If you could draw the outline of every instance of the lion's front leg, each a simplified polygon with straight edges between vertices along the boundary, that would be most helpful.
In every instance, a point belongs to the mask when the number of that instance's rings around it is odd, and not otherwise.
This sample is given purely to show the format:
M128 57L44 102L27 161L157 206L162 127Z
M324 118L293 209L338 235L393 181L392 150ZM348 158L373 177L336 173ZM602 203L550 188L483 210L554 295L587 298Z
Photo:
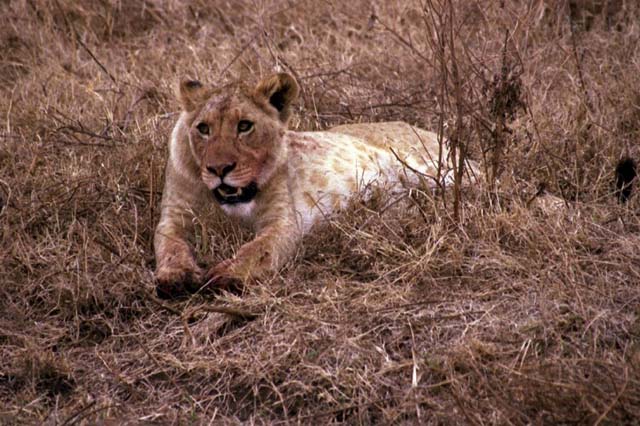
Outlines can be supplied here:
M210 268L205 276L205 290L225 290L238 291L248 282L254 279L263 277L274 272L292 257L301 238L295 223L282 220L264 227L257 235L255 239L243 245L232 259L228 259Z
M177 173L171 161L167 164L166 175L166 181L163 195L160 220L155 232L154 240L156 263L155 279L157 295L162 298L176 298L195 292L202 284L203 272L196 262L191 242L194 234L193 213L206 197L206 189L196 178L192 181Z
M157 263L155 275L157 295L162 298L169 299L183 296L187 294L197 291L202 282L203 272L196 262L190 244L178 233L172 232L168 232L169 230L158 227L155 238L156 252L156 261Z

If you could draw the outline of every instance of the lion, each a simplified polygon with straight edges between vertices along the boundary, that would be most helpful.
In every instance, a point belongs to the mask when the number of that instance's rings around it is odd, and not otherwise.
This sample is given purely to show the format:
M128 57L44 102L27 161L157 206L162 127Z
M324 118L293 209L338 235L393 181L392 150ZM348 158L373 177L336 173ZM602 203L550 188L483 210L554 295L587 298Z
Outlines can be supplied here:
M212 289L233 289L274 272L293 256L302 238L315 224L348 205L356 194L366 198L373 188L395 191L423 180L434 186L450 184L454 178L446 145L440 142L436 134L403 122L368 123L340 125L325 131L301 132L287 130L293 104L300 88L292 75L280 73L265 78L253 87L239 83L215 89L196 81L185 80L179 85L178 96L183 109L171 135L160 217L154 236L157 294L164 299L194 293L204 287ZM241 246L234 257L205 269L200 268L196 262L190 242L194 233L193 212L202 208L215 208L253 227L256 238Z

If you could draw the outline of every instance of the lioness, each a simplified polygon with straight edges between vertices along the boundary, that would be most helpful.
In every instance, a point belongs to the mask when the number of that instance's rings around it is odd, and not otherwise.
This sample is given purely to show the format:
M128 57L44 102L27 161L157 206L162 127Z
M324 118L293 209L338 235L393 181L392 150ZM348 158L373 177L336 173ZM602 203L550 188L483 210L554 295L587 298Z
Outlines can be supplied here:
M327 131L297 132L287 130L292 104L299 92L298 85L292 76L282 73L265 78L254 87L235 85L220 89L207 88L197 81L185 81L180 85L179 96L183 110L172 133L159 223L155 232L157 294L161 297L168 298L196 291L203 286L227 289L275 270L291 257L302 236L320 219L345 206L355 194L365 192L373 185L394 189L409 181L417 181L419 175L436 178L439 174L444 185L452 179L444 160L439 172L439 159L447 159L448 153L435 134L400 122L355 124L338 126ZM192 211L203 206L220 209L229 216L235 216L252 225L256 233L255 238L241 247L234 258L226 260L204 271L196 264L189 241L193 233Z

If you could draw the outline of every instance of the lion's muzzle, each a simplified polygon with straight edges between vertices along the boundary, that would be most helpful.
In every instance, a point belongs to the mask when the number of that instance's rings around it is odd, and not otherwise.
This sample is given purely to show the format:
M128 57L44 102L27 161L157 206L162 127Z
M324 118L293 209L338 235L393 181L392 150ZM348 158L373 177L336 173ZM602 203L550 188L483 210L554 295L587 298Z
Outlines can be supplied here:
M253 182L246 186L241 188L231 186L224 183L212 190L215 199L221 204L230 204L245 203L251 201L258 193L257 183Z

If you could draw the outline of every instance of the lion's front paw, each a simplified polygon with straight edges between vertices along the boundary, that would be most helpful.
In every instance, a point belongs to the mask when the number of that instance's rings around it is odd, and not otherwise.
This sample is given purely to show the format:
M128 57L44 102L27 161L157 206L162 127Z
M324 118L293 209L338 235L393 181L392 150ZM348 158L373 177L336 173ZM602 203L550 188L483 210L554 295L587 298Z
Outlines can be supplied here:
M229 259L219 263L208 270L206 274L203 283L202 290L214 292L223 290L237 293L241 291L243 286L242 280L232 275L231 268L234 261Z
M172 299L184 297L199 290L202 280L202 273L200 270L176 268L164 268L157 271L155 275L156 285L156 292L159 298L164 299Z

